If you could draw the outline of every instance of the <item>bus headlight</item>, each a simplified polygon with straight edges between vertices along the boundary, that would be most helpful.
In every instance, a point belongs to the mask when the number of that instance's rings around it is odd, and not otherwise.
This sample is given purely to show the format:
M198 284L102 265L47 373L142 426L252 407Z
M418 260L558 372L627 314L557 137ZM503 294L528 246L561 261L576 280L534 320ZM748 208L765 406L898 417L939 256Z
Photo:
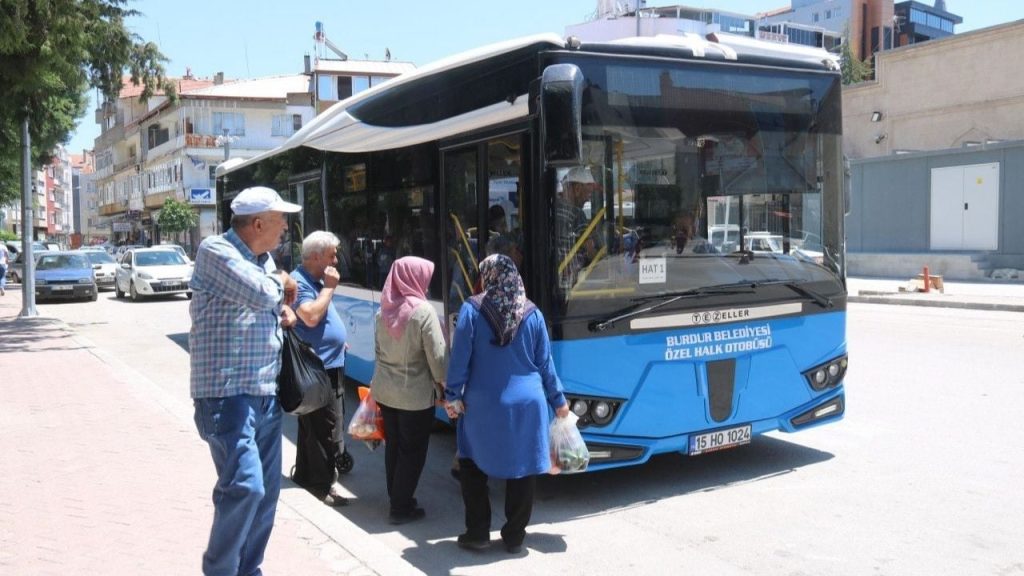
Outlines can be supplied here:
M848 357L843 355L804 372L804 375L812 389L816 391L820 391L837 386L843 380L848 364Z
M602 426L608 424L617 413L622 401L617 399L593 397L585 397L566 395L567 401L572 412L577 415L579 419L577 424L580 429L589 426Z

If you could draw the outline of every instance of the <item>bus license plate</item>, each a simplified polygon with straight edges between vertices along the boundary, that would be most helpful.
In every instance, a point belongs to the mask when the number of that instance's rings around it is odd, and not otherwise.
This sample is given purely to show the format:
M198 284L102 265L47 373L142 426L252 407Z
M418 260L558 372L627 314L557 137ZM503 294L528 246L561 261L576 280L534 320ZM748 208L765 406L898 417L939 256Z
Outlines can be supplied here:
M688 455L697 455L733 447L749 443L751 439L751 425L719 430L690 436Z

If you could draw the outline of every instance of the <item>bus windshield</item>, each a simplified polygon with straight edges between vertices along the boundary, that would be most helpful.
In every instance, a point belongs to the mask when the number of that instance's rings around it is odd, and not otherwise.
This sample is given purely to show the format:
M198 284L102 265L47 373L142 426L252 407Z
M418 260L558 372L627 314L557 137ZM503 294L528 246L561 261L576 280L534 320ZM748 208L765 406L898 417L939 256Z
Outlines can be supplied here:
M842 209L839 88L834 75L813 72L674 62L622 62L583 58L578 64L587 80L583 116L584 166L549 171L555 197L552 259L554 300L566 319L598 315L633 301L707 287L748 283L820 283L819 290L841 292L841 232L835 212ZM745 291L737 298L760 298L756 291Z

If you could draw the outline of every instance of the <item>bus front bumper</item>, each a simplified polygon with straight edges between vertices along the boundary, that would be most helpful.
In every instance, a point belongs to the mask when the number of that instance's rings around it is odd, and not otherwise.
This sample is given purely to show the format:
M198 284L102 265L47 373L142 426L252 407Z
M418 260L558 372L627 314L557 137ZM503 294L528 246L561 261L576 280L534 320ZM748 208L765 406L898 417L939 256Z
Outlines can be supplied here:
M691 433L659 438L628 437L598 434L596 429L582 429L581 433L590 452L590 460L587 471L594 471L643 464L656 454L677 453L690 454L690 440L691 436L718 429L750 425L751 437L774 431L795 432L812 427L837 421L843 418L845 411L845 388L841 385L827 393L778 417L743 423L736 422Z

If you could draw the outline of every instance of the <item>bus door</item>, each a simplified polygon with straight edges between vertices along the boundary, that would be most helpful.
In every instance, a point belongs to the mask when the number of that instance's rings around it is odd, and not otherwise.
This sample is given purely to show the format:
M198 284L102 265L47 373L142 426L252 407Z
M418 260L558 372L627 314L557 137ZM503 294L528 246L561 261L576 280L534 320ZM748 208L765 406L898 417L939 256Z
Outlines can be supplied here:
M282 191L283 199L300 205L304 208L300 213L287 215L289 226L280 246L274 256L276 265L280 268L290 272L301 263L301 246L305 236L309 232L320 229L325 229L321 179L321 170L312 170L289 178L287 191Z
M526 215L525 162L528 137L524 131L442 150L443 182L443 211L445 215L444 278L445 310L449 331L453 330L460 307L467 299L481 290L478 271L479 262L490 253L502 253L513 259L526 283L526 250L523 224Z

